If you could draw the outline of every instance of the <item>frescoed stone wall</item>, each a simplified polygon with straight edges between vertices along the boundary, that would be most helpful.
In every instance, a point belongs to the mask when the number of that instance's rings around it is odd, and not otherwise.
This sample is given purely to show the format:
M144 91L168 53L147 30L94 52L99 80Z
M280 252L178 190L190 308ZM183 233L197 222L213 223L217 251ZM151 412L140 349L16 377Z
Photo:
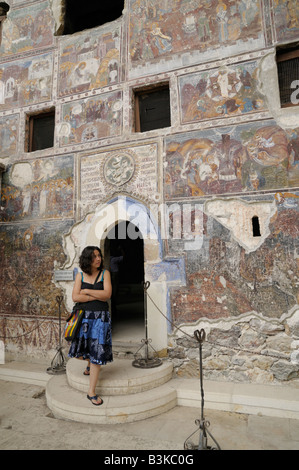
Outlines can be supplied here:
M57 158L51 158L19 162L7 167L3 180L2 193L2 204L0 212L0 222L8 222L21 220L40 219L52 219L64 217L69 218L73 218L74 214L74 169L73 156L64 156Z
M0 119L0 128L1 142L0 157L4 157L15 154L17 150L18 140L19 117L16 113L16 115L9 115Z
M52 53L35 56L8 62L0 64L0 109L10 108L30 105L50 100L52 97L53 59Z
M121 43L122 33L121 26L119 25L111 30L111 27L103 30L103 28L81 33L76 42L73 41L72 37L64 39L60 46L59 83L59 95L62 96L78 93L92 89L104 87L108 85L115 84L120 82L121 68Z
M11 8L3 29L0 51L1 57L10 56L16 54L23 54L30 51L47 47L52 46L54 42L53 32L54 28L54 21L49 2L48 1L36 2L18 2L23 5L17 9L17 2L14 1L12 7L16 6L16 8ZM6 2L10 4L13 2Z
M255 0L240 0L233 3L225 0L208 0L200 3L192 0L180 0L174 1L166 0L158 4L155 0L147 2L140 0L130 0L130 28L129 32L130 44L130 58L133 68L137 64L146 65L146 61L152 61L158 58L164 58L176 55L192 55L191 62L200 62L200 57L207 57L207 51L210 59L216 59L222 57L227 45L230 45L230 52L239 50L248 51L248 45L261 44L262 32L262 16L259 2ZM197 58L194 58L194 52Z
M176 321L195 322L200 318L217 319L237 318L249 312L263 313L265 319L279 320L287 312L296 306L298 299L298 283L296 253L298 249L299 219L298 215L299 201L299 192L278 193L256 198L250 196L225 200L227 207L222 207L222 212L218 216L221 201L200 200L200 206L203 211L203 240L199 250L187 251L186 263L189 281L187 286L172 291L172 300ZM247 218L249 229L252 214L260 212L261 224L261 237L267 230L269 234L260 246L252 247L253 237L250 232L245 230L246 219L238 230L237 223L242 217ZM170 253L174 255L180 242L172 241ZM268 204L268 220L261 215Z
M1 292L2 310L9 311L15 315L21 315L25 313L32 315L57 316L56 299L51 292L52 288L58 295L59 291L52 283L52 273L55 263L62 265L65 259L61 241L61 234L69 229L73 221L63 222L52 222L48 221L37 224L20 224L16 227L11 224L2 225L1 236Z
M297 0L273 0L274 20L274 24L275 34L278 41L293 40L291 39L298 40L299 24L299 6Z
M184 197L234 193L245 191L254 191L276 189L295 186L299 179L298 130L284 130L276 125L275 121L264 121L260 122L201 131L173 136L166 139L165 193L167 199Z
M106 208L116 208L128 218L130 211L121 206L139 207L156 238L145 243L145 270L167 320L155 312L168 341L160 347L173 359L177 375L187 377L198 374L194 345L175 328L174 324L191 334L198 328L205 327L210 343L206 345L205 374L212 379L265 382L296 380L299 376L297 358L299 335L298 278L299 129L299 104L281 109L275 56L278 45L297 42L299 38L298 2L290 0L146 0L125 0L123 15L111 22L73 34L61 35L64 20L62 0L7 0L10 8L2 27L0 46L0 158L1 174L0 233L1 250L0 271L0 336L5 336L6 350L33 354L57 346L57 295L64 295L63 313L71 306L71 282L55 281L54 270L76 268L77 255L96 214L105 214ZM160 85L169 86L171 127L136 133L136 92ZM55 109L54 146L33 152L28 151L29 117ZM254 232L253 219L258 221L258 232ZM117 212L110 220L119 221ZM153 346L156 339L153 327Z
M53 271L63 265L66 257L62 245L63 233L67 233L72 225L73 220L56 222L37 222L1 225L0 238L0 260L1 266L0 275L1 285L0 290L1 304L0 308L1 322L1 336L5 342L7 351L11 352L31 355L46 356L53 353L58 343L58 305L55 297L61 295L61 289L53 283ZM61 311L63 320L67 314L63 303Z
M183 123L198 121L225 116L237 116L241 114L257 111L265 109L265 105L263 97L259 90L258 64L255 62L248 62L250 63L240 64L199 73L187 74L180 77L179 86L181 102L181 114Z
M99 154L83 156L80 163L81 183L81 207L85 212L96 209L98 202L104 199L111 198L120 191L124 192L138 199L145 198L148 202L153 203L160 199L159 194L160 189L158 173L158 151L156 143L153 144L136 146L116 149L112 149L108 152L103 152Z
M62 106L62 122L59 129L60 146L88 142L111 136L120 135L122 130L122 97L121 92L117 92L105 93L95 97L83 100L73 101Z

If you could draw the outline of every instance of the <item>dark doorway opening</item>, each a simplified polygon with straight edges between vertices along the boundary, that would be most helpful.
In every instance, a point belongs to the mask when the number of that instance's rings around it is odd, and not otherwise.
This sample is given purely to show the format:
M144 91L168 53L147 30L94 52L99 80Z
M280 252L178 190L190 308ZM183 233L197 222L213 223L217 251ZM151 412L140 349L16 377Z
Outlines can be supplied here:
M111 300L111 309L113 341L118 340L125 342L132 342L140 341L144 334L144 293L143 289L144 273L144 244L142 236L137 227L131 223L126 221L122 221L113 227L108 234L106 238L104 247L105 253L105 263L111 274L113 292Z
M102 0L86 0L83 2L80 0L66 0L65 7L65 21L63 34L65 35L74 33L99 26L112 21L120 17L124 8L124 0L113 0L109 2L105 2Z

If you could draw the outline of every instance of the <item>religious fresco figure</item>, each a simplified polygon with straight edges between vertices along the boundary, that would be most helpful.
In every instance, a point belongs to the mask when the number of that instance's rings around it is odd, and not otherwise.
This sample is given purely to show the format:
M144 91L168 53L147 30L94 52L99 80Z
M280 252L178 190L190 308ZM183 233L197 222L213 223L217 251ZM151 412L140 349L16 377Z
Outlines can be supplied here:
M288 181L293 181L299 178L299 132L293 129L292 140L288 134L274 122L270 121L262 124L248 124L205 131L203 136L201 132L194 133L192 138L189 134L180 136L180 141L172 141L169 136L166 154L165 180L166 198L193 196L202 196L206 194L218 194L271 189L288 185Z
M275 29L278 41L290 40L298 38L299 28L299 4L297 0L273 0L273 12L275 20L273 26Z
M42 218L43 219L53 219L73 217L74 204L73 199L73 156L64 156L19 163L27 166L25 171L18 171L14 175L14 169L20 164L10 165L7 169L3 179L1 199L3 203L0 212L0 221L4 222L26 220Z
M154 59L160 56L182 53L192 51L205 51L214 46L217 48L232 41L232 45L238 43L240 49L242 42L246 41L246 37L253 39L262 39L262 27L260 5L258 0L238 0L234 2L227 0L207 0L199 2L195 0L179 0L160 3L156 0L143 3L138 0L130 0L130 17L129 34L130 40L129 53L133 66L136 62Z
M119 134L121 132L122 104L122 96L121 92L117 91L116 92L104 93L96 97L76 101L63 104L62 109L62 120L58 132L60 145L67 145L73 143L87 142L110 136Z
M258 70L258 62L254 61L235 66L224 67L206 72L200 72L182 76L179 81L181 106L182 122L192 122L215 117L249 113L262 110L265 106L263 95L259 92L257 76Z

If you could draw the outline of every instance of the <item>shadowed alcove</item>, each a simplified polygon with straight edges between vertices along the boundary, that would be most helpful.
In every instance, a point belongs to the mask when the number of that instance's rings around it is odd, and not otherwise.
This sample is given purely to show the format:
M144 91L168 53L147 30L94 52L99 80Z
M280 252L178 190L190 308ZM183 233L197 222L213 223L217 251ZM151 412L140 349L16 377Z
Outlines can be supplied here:
M128 221L122 221L115 225L109 232L105 240L104 248L105 254L105 263L111 274L113 292L111 302L111 309L113 336L113 340L128 341L138 341L144 337L144 296L142 284L144 280L144 244L142 236L137 227Z

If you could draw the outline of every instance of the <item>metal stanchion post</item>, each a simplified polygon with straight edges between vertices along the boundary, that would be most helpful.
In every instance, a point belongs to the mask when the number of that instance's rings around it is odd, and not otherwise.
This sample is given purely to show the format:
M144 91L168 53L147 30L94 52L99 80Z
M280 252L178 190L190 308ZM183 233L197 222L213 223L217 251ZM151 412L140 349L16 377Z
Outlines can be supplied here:
M143 283L144 295L144 303L145 325L145 339L140 340L143 343L140 348L136 351L135 356L136 357L139 351L145 346L145 358L136 358L132 363L133 366L137 368L152 368L160 366L163 362L158 357L154 357L150 358L149 355L148 344L156 352L150 344L151 340L152 339L148 339L148 333L147 310L147 291L150 285L149 281Z
M194 333L195 338L199 343L199 353L200 375L201 401L201 419L194 422L200 428L189 436L186 440L184 444L184 449L201 450L221 450L219 445L207 428L210 424L204 417L204 393L203 384L202 361L202 344L205 339L205 332L202 328L199 332L197 329ZM191 440L190 442L190 437L194 435L196 431L200 431L199 442L197 447ZM207 445L207 434L210 436L216 445L216 447L212 447Z
M63 300L63 296L58 296L57 295L56 300L58 304L59 314L59 345L57 349L57 352L54 357L49 368L47 368L47 373L52 374L54 374L65 373L66 369L65 357L62 350L61 335L61 305Z

